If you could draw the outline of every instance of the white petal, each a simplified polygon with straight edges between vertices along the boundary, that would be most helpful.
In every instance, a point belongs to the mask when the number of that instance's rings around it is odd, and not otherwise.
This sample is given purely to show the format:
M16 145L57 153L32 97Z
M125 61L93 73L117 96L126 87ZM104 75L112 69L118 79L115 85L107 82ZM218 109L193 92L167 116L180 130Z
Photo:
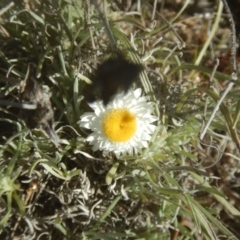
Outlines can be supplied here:
M134 91L134 95L137 99L138 98L140 97L142 92L141 88L139 88Z

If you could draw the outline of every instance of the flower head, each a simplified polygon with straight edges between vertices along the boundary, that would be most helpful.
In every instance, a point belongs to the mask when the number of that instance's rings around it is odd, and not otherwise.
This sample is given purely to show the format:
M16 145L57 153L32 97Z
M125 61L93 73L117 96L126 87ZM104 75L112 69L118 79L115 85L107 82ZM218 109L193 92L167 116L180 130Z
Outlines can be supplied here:
M158 118L152 115L153 111L153 102L147 102L148 98L145 96L141 96L142 91L140 88L135 90L130 90L127 94L121 93L116 95L114 99L106 106L100 101L89 104L94 111L82 115L79 122L80 126L92 130L92 132L86 139L93 147L93 151L99 150L103 151L103 156L106 156L110 152L114 152L116 156L125 155L129 154L130 155L141 153L142 148L148 148L148 143L151 138L152 133L156 130L156 126L151 123L155 122Z

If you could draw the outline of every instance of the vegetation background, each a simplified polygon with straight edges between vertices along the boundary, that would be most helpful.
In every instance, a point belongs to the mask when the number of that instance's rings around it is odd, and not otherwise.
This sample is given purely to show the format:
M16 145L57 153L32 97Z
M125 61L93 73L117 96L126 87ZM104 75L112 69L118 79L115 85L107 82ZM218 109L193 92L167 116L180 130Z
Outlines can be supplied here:
M239 147L239 80L235 78L234 60L238 64L239 52L232 36L231 22L222 2L217 0L193 1L188 0L110 1L103 0L101 5L89 0L25 0L17 1L1 0L0 5L0 182L0 239L7 239L171 239L240 239L239 226L240 222ZM97 65L113 54L112 42L105 30L109 29L117 46L126 58L143 65L145 69L135 86L141 86L156 104L155 114L159 116L158 130L152 140L150 147L140 156L117 159L113 155L103 158L100 152L93 152L84 139L90 134L76 124L83 113L90 110L83 96L84 87L89 83ZM40 103L44 94L49 114L54 110L54 118L50 117L47 122L37 120L35 111L21 109L19 103L24 81L29 76L40 88ZM239 34L238 1L230 1L230 6L235 20L237 35ZM214 110L221 96L231 82L232 86L218 109ZM52 128L52 119L58 139L50 138L45 126ZM212 113L214 113L211 123L206 125ZM28 124L35 120L36 124L31 128ZM20 117L22 112L28 116ZM206 126L207 133L202 134ZM30 62L32 67L28 73ZM36 103L36 98L30 105Z

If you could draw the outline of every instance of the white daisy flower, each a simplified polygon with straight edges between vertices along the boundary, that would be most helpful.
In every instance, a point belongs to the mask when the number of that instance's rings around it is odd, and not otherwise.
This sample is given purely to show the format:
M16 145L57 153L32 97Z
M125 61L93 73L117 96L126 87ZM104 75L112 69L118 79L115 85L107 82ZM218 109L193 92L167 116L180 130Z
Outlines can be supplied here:
M109 152L113 152L117 157L121 155L133 155L142 152L142 148L148 148L148 143L157 126L152 123L159 119L157 117L152 115L154 109L152 102L147 102L148 98L145 96L141 96L142 90L139 88L134 91L130 90L127 94L123 93L116 95L114 99L105 106L100 100L88 105L95 111L83 114L78 124L82 127L89 129L93 131L86 139L92 146L93 151L99 150L103 151L103 156L106 156Z

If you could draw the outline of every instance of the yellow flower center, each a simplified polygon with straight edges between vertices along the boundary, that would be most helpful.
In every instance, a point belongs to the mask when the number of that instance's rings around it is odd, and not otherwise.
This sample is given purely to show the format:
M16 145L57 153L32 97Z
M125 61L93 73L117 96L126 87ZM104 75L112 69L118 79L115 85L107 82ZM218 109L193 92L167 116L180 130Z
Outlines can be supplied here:
M120 109L116 109L112 110L106 114L105 118L104 116L102 127L103 127L103 131L107 138L115 142L125 142L132 138L134 135L137 129L137 123L136 116L132 113L126 109L122 108Z

